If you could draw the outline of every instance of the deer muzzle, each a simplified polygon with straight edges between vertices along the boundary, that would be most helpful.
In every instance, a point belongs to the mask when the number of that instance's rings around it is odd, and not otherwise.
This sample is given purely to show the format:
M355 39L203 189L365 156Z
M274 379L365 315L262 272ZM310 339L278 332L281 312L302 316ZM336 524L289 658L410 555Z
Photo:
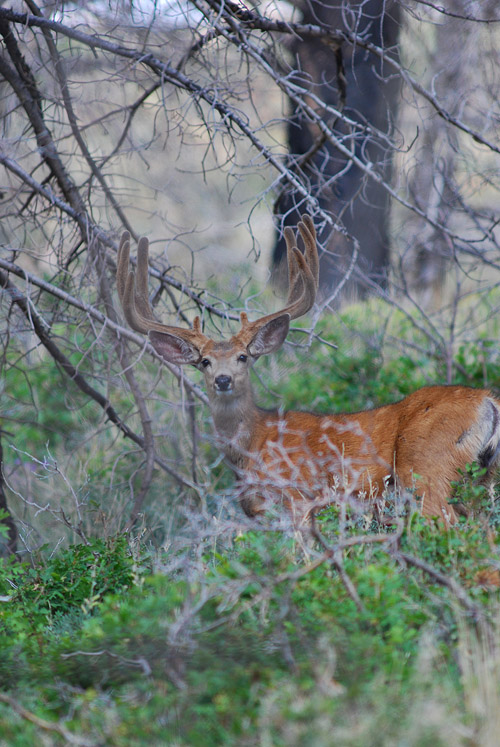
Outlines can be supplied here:
M232 377L228 375L220 375L216 377L214 382L216 391L219 392L228 392L232 390Z

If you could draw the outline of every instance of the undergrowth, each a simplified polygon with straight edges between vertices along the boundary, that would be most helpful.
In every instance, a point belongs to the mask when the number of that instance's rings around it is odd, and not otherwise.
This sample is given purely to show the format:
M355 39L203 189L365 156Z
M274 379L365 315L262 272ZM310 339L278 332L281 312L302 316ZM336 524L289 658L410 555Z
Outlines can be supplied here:
M480 576L498 565L498 541L486 524L464 522L450 533L410 515L402 532L392 530L394 542L365 542L374 532L361 532L354 521L346 527L333 507L318 518L318 533L332 548L340 538L360 540L343 552L343 571L356 591L355 597L329 556L316 565L324 546L312 541L303 545L291 531L249 529L229 543L224 536L202 548L201 564L179 563L173 570L154 573L161 563L172 565L174 548L167 554L129 543L123 536L72 547L30 566L4 562L0 570L0 605L1 689L48 723L63 724L74 734L85 734L92 744L269 745L402 744L408 730L416 735L411 744L458 744L458 734L478 735L488 717L468 701L469 670L463 661L466 635L497 661L500 629L498 591ZM0 707L3 744L20 744L35 738L36 729L6 701ZM420 724L416 710L437 708L442 716ZM52 744L64 743L57 732L48 732ZM432 573L407 560L415 557L423 561ZM447 720L455 727L444 737ZM500 682L490 682L497 692Z
M410 512L399 518L389 510L382 525L374 515L351 515L331 506L318 516L312 532L306 526L301 532L274 519L252 524L221 509L221 496L230 490L226 469L205 445L212 483L202 515L185 510L180 517L154 525L150 517L169 517L169 492L145 509L136 538L105 528L112 506L107 478L122 491L140 458L121 460L111 452L104 461L102 443L86 456L86 524L82 542L50 543L22 556L25 562L3 560L0 570L0 744L171 745L182 747L234 745L267 747L495 744L500 707L499 509L476 464L457 477L452 501L467 506L470 516L448 532ZM286 406L324 410L355 410L396 400L421 385L438 383L443 361L423 354L391 355L383 339L392 323L403 334L402 320L380 326L378 318L364 323L363 335L347 340L345 329L359 327L360 311L353 309L339 321L328 319L315 331L339 350L318 343L292 357L297 368L284 377L265 361L260 371L279 382L279 393L259 387L259 402ZM43 419L34 427L29 415L31 394L22 381L10 383L9 413L24 417L18 443L38 454L55 421ZM493 348L485 343L460 352L458 379L480 386L499 379ZM85 439L85 422L73 429L74 413L61 415L64 428L50 445L56 457ZM44 388L42 394L53 409L57 391ZM105 445L115 448L108 433Z

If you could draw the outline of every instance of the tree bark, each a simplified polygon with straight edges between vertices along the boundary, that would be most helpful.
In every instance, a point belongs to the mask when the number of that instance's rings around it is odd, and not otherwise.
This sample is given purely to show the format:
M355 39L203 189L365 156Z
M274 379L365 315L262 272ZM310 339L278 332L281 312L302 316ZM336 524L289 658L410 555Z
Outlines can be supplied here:
M330 142L322 142L302 111L291 111L288 127L288 141L291 160L309 179L310 193L316 197L320 206L345 227L347 235L327 229L320 234L319 239L327 250L322 259L322 290L327 295L332 292L349 267L355 244L349 236L359 241L358 272L354 273L344 288L344 294L362 296L366 293L363 272L383 285L389 263L388 219L389 197L383 186L368 177ZM306 86L327 105L334 107L342 113L331 122L335 132L357 157L372 164L385 181L390 182L392 153L384 138L374 133L373 128L390 135L397 112L399 83L384 67L384 63L366 50L346 42L337 50L314 39L294 39L292 43L293 65L302 86ZM395 49L398 40L400 13L396 3L380 0L336 0L306 0L302 7L303 22L320 25L331 30L350 31L397 56ZM304 209L300 196L287 189L278 198L275 209L285 225L295 225ZM285 244L280 231L273 253L273 267L279 277L281 264L285 254ZM363 126L355 128L344 121L344 116ZM333 120L331 113L325 112L325 117Z
M16 525L8 507L3 469L2 431L0 427L0 511L4 511L5 515L1 518L1 522L7 529L7 536L0 535L0 556L6 557L17 552L17 541L18 535Z

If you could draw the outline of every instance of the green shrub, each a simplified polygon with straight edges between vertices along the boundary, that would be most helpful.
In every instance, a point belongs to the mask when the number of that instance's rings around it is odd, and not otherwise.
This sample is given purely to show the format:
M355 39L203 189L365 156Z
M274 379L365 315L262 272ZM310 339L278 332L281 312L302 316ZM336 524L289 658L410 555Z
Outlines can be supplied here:
M42 549L30 566L5 562L0 567L0 681L3 689L38 717L63 723L67 729L97 744L202 746L305 745L460 745L461 733L477 744L499 699L500 657L495 653L500 631L498 591L491 582L499 566L498 512L474 464L456 482L454 500L470 508L473 515L448 532L414 514L404 517L403 532L331 506L316 519L324 544L289 529L271 530L270 524L237 533L234 526L212 538L208 515L183 528L178 520L165 549L145 550L121 535L56 550ZM412 332L413 349L403 357L389 348L387 338L408 334L409 322L397 314L382 320L373 301L370 314L360 305L321 322L316 331L339 348L335 351L318 343L288 359L298 368L279 378L279 392L285 407L351 411L396 400L424 384L442 380L442 359L424 354L425 342ZM115 466L97 450L86 461L92 477L88 495L100 503L110 469L117 487L140 466L140 453ZM495 380L497 367L494 349L485 344L460 350L458 360L465 383ZM20 745L37 741L33 725L0 702L1 740ZM207 513L219 517L222 491L229 487L228 469L217 466L205 505ZM333 551L340 538L354 540L341 554L343 577ZM483 682L489 705L480 713L476 689ZM276 406L278 396L261 388L258 400ZM372 541L380 531L394 539L394 545ZM272 361L260 361L260 372L274 370ZM164 512L164 485L160 484L162 500L154 510ZM54 744L65 743L59 735L50 733ZM209 461L211 451L199 451Z

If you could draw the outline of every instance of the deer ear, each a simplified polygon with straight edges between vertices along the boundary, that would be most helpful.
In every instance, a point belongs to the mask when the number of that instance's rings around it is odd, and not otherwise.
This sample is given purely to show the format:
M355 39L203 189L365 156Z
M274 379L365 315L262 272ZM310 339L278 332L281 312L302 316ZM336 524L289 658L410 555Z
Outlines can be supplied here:
M249 353L254 357L258 357L262 355L271 353L280 348L285 340L289 330L290 315L285 313L269 321L258 330L247 347Z
M200 352L195 346L186 340L178 336L165 332L149 331L149 338L157 353L167 361L178 365L189 364L197 364L200 358Z

